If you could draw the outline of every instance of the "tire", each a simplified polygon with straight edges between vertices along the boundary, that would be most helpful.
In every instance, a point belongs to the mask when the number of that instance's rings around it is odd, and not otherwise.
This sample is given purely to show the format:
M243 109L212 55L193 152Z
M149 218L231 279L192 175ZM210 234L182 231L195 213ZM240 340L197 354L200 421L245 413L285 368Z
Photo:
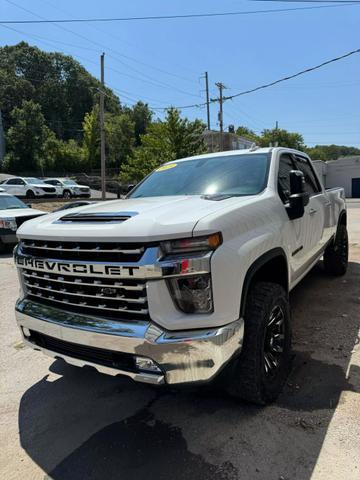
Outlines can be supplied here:
M338 227L338 229L335 240L329 245L327 247L324 253L324 267L327 274L334 276L340 276L345 274L347 270L348 262L348 235L346 225L340 224Z
M69 190L65 190L63 193L63 198L67 199L71 199L72 197L71 192Z
M33 191L32 190L28 190L26 193L26 198L30 199L34 199L35 197L35 195Z
M288 296L284 288L277 284L268 282L258 282L252 287L249 293L245 310L245 325L243 346L240 356L229 365L227 373L227 390L230 394L248 402L262 405L273 402L281 392L291 367L291 330L290 313Z

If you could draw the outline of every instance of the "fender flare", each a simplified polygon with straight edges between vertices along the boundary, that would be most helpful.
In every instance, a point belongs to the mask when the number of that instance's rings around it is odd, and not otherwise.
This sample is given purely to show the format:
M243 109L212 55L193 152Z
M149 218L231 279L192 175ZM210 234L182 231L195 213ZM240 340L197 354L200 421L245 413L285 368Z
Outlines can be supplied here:
M280 257L284 260L287 268L286 284L287 286L286 290L288 291L288 262L287 257L284 250L280 247L276 247L263 254L254 261L247 271L244 281L241 294L240 314L240 318L244 318L245 310L246 303L249 290L251 283L255 275L265 264L274 259Z

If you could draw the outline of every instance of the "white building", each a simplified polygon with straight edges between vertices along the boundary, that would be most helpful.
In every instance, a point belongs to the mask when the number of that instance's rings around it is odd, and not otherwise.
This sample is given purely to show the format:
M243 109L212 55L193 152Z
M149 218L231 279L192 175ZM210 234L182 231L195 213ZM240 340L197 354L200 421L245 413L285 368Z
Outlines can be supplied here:
M324 162L322 161L315 161L314 165L326 188L341 187L345 188L345 194L348 198L353 197L360 198L360 156L347 156L349 157L340 158L336 160Z

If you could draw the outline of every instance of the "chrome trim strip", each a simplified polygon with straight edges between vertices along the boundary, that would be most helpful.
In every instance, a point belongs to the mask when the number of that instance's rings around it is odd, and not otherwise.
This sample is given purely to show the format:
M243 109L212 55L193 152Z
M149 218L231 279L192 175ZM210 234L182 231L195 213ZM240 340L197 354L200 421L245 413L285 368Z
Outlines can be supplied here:
M160 260L158 258L158 247L151 247L146 249L144 254L138 262L97 262L52 259L48 259L32 256L21 252L20 245L14 252L15 263L18 268L56 274L71 274L78 277L94 276L124 279L138 279L155 280L165 278L173 278L179 276L190 276L196 274L203 274L210 273L210 262L212 251L202 255L186 256Z
M244 329L244 323L241 318L225 326L206 329L185 331L168 331L146 320L118 321L64 311L52 306L46 306L28 299L17 301L16 310L16 316L18 324L23 334L23 328L35 331L66 341L83 345L133 354L152 359L161 369L164 373L166 383L173 384L192 382L202 382L211 380L224 365L235 355L239 354L242 345ZM145 381L141 378L133 378L138 381ZM68 363L74 363L71 357ZM32 348L38 348L31 344Z
M78 252L83 253L81 252L90 253L112 253L135 254L140 254L144 252L144 248L135 249L129 250L131 249L102 249L98 248L90 249L84 249L79 246L74 248L63 248L60 243L59 246L55 247L29 245L23 242L22 243L22 247L27 248L44 250L48 250L66 252Z

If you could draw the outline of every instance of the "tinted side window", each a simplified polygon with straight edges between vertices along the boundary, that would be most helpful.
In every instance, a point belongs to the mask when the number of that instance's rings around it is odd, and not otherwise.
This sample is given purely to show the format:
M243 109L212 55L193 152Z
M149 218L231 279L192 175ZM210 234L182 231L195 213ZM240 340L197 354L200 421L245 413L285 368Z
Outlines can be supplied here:
M289 199L290 193L290 171L297 169L290 155L286 154L282 154L280 158L279 164L278 181L278 192L281 199L283 203L287 203Z
M303 157L297 156L294 158L296 159L297 169L303 172L305 179L305 191L311 195L315 194L321 191L321 189L309 160Z
M17 185L22 184L18 181L20 180L16 178L12 179L9 179L7 182L8 185Z

